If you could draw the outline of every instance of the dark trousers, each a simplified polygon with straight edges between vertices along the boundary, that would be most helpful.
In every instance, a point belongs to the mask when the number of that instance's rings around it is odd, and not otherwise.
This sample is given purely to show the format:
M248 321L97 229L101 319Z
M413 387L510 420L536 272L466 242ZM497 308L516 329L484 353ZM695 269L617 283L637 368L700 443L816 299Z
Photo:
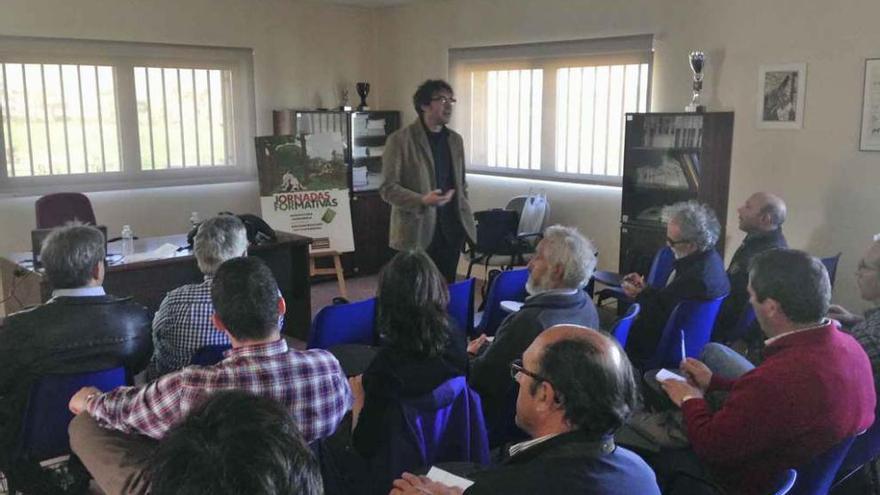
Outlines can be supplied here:
M465 238L464 230L460 225L456 225L451 228L438 225L434 232L432 240L426 251L430 258L432 259L442 275L448 283L454 283L461 251Z

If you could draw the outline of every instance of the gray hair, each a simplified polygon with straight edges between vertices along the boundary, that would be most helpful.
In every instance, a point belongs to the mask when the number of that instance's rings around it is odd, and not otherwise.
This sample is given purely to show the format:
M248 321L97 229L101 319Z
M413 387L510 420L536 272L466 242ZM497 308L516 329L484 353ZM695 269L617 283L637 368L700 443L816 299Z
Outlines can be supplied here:
M693 242L697 247L698 251L703 252L714 248L720 236L721 227L713 210L706 205L693 200L674 204L665 208L663 213L667 222L674 221L681 230L683 240Z
M54 230L45 238L40 253L40 260L45 269L46 273L53 288L57 289L76 288L85 286L93 279L94 271L97 265L104 262L105 254L105 237L101 231L93 227L74 223Z
M594 244L575 228L555 225L547 228L544 233L543 239L545 243L545 253L549 263L562 265L564 270L562 282L566 288L580 289L585 287L592 275L597 263Z
M248 245L246 229L242 221L234 215L220 215L204 221L200 226L194 240L194 252L200 270L207 275L213 275L219 266L227 260L241 256L246 250Z

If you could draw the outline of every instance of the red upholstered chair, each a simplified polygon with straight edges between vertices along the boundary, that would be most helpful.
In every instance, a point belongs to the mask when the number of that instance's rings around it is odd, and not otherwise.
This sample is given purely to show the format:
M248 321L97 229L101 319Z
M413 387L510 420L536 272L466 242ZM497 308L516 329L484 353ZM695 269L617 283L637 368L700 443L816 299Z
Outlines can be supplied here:
M36 225L38 229L58 227L75 220L87 224L96 225L96 218L90 200L83 193L55 193L40 197L35 203Z

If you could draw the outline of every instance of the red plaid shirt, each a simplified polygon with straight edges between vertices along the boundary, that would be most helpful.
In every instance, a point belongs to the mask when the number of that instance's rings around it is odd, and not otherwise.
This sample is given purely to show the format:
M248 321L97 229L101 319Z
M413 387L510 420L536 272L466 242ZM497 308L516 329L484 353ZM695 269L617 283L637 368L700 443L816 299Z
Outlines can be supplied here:
M328 436L333 433L346 412L352 407L352 396L347 380L337 360L325 350L298 351L289 349L284 338L271 343L240 347L227 351L224 360L213 366L191 366L167 375L142 387L121 387L96 397L87 404L88 413L106 427L129 433L137 433L159 440L207 396L216 391L228 389L239 389L275 400L287 408L294 417L307 443Z

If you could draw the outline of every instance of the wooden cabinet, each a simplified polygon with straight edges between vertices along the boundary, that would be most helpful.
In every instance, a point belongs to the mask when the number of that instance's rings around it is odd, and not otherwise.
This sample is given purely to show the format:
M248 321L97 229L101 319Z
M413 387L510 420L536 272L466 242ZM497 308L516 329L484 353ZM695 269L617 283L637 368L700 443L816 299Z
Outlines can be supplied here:
M665 224L662 217L663 207L682 201L695 200L709 205L715 212L721 225L721 232L717 249L723 256L725 233L732 138L734 115L731 111L707 113L665 113L627 114L626 119L619 269L620 273L638 272L646 274L655 252L665 244Z
M390 218L390 207L379 195L378 190L373 191L353 192L351 198L351 209L355 248L354 252L343 255L342 259L345 272L349 274L368 274L377 273L393 255L394 251L388 247L388 238Z

